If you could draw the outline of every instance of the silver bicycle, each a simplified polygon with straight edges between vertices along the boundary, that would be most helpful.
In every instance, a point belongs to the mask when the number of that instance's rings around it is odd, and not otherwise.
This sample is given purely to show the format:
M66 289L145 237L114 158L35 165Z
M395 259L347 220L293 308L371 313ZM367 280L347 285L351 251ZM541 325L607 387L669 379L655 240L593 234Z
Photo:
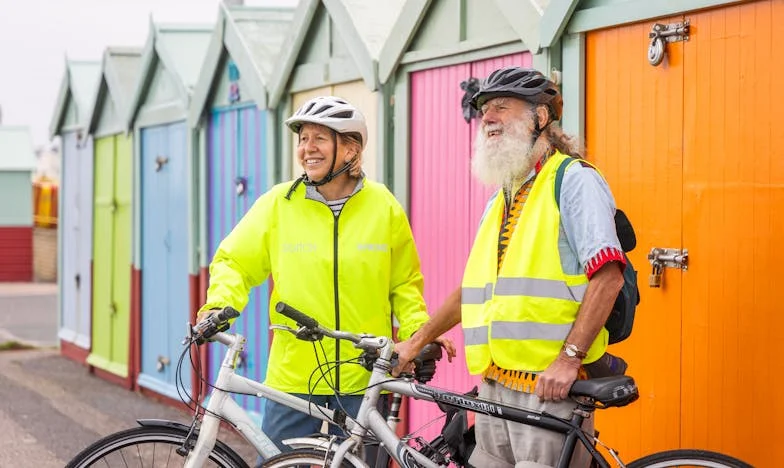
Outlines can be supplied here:
M205 410L198 406L191 426L175 422L159 420L138 420L140 426L107 436L84 449L68 464L67 468L98 466L173 466L191 468L206 466L231 467L249 467L231 447L216 439L220 421L226 421L253 446L265 461L263 467L325 466L338 467L369 467L364 460L365 444L373 440L402 467L428 467L466 466L472 443L469 438L459 442L441 435L429 442L419 437L399 438L394 429L394 417L385 418L376 407L382 391L437 403L446 411L474 411L555 431L565 435L565 442L558 468L566 468L578 441L590 452L597 466L607 468L611 466L594 447L597 443L607 448L618 466L631 468L688 466L722 468L750 468L748 464L722 454L696 450L674 450L651 455L625 465L614 451L581 429L582 421L596 409L627 405L639 398L633 378L624 376L577 381L569 394L579 402L570 420L477 398L473 395L450 392L423 384L413 376L391 377L394 343L389 338L331 330L319 325L315 320L281 302L275 309L294 320L299 328L279 327L294 334L300 339L317 342L325 337L347 340L363 351L360 361L373 372L357 417L353 419L341 413L276 390L234 373L237 360L245 345L245 337L225 333L228 320L240 314L228 307L192 329L188 345L201 343L210 337L228 347L212 395ZM266 398L343 427L348 437L320 435L283 441L293 450L282 453L231 397L232 392ZM436 365L430 358L423 367L431 378Z
M213 391L206 408L195 405L193 421L190 426L174 421L140 418L138 427L111 434L86 447L69 462L66 468L147 466L162 467L171 466L193 468L208 466L245 468L249 466L235 451L216 438L221 421L225 421L250 443L264 460L280 454L280 450L261 430L242 407L231 398L231 394L243 394L271 400L349 430L353 428L355 422L340 409L330 409L280 391L235 373L237 362L246 345L246 338L239 334L225 333L229 320L240 314L228 306L192 328L178 366L178 376L185 356L193 345L204 344L208 339L223 343L227 348L217 379L212 385ZM302 448L326 451L330 441L329 436L322 436L288 439L283 442L292 449ZM400 395L393 399L388 425L394 432L399 410ZM331 336L340 339L353 339L356 335L335 331ZM357 464L361 463L356 455L349 454L346 459ZM286 327L274 326L296 334L296 330ZM435 363L424 364L434 372ZM433 345L437 351L440 359L440 347ZM310 333L303 329L300 333Z

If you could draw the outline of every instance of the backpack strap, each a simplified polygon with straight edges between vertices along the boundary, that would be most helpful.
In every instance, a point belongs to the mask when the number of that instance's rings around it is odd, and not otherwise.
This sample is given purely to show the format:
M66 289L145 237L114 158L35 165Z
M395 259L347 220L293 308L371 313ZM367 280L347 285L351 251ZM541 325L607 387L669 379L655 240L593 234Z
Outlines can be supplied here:
M569 165L576 159L572 157L568 157L564 159L557 169L556 174L554 192L555 201L558 208L560 211L560 199L561 187L563 182L563 178L566 170Z

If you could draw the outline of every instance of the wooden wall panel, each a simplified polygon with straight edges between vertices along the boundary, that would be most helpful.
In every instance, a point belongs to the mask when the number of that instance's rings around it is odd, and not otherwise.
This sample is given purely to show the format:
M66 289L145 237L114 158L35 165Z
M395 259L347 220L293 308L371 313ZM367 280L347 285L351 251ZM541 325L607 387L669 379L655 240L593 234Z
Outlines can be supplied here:
M639 274L642 301L637 310L634 333L627 341L610 347L609 351L622 356L629 364L628 373L634 377L640 389L640 401L624 408L600 411L596 419L602 440L619 450L625 461L659 450L678 447L680 442L680 423L681 273L675 270L666 270L661 289L648 288L650 268L645 256L652 247L681 247L681 234L683 62L683 44L670 44L666 61L657 68L648 64L646 53L652 22L593 32L586 36L586 137L588 159L598 165L613 190L617 206L628 214L637 232L638 245L630 257ZM665 22L680 21L678 17L661 20Z
M780 208L784 202L784 165L775 150L784 144L784 135L778 130L784 122L782 83L784 57L774 52L775 33L784 18L784 1L761 1L688 15L694 31L686 47L685 104L683 244L690 252L690 268L684 276L683 318L683 380L682 445L708 448L734 455L756 466L776 466L782 455L774 453L778 422L784 415L784 404L770 392L784 383L777 355L778 332L784 324L776 294L776 271L784 261L780 241L784 236L784 220Z

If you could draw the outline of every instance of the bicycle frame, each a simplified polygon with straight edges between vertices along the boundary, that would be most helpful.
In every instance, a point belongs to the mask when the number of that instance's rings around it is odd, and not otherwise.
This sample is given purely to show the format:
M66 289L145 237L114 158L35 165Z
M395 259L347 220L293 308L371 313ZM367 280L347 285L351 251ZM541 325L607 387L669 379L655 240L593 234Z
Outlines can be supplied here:
M439 403L449 406L541 428L565 435L565 443L556 468L567 468L579 440L601 468L610 468L609 464L597 450L581 429L582 421L596 408L587 404L579 404L569 422L554 416L447 391L417 382L411 378L389 377L394 344L389 338L354 335L350 333L320 329L330 338L352 340L357 348L378 352L367 389L356 419L346 416L345 422L350 436L335 447L334 441L323 438L299 438L283 441L293 448L310 448L322 450L326 455L333 454L331 467L339 467L344 460L355 466L367 466L359 455L351 450L361 447L370 430L393 459L402 467L415 467L439 468L447 465L439 465L399 438L387 420L377 409L377 403L383 390L417 399ZM270 387L235 373L237 359L245 347L246 339L238 334L218 333L212 338L228 347L200 428L194 448L186 458L184 468L200 468L207 460L215 444L221 419L228 420L265 460L278 454L280 450L231 397L234 393L266 398L324 421L333 422L334 411ZM624 466L615 454L611 452L620 466Z
M589 406L584 406L574 413L569 423L548 414L505 405L465 395L450 392L430 386L396 378L391 379L386 376L391 369L390 359L393 348L389 345L381 350L381 356L376 361L369 385L350 436L335 449L331 464L333 468L339 467L347 454L361 443L368 430L372 431L376 438L385 446L387 451L401 467L418 467L437 468L445 466L437 464L401 440L387 424L385 419L377 409L376 403L383 389L421 400L437 402L453 407L485 414L502 419L518 422L566 435L565 443L556 468L568 468L578 440L583 444L600 467L610 468L609 464L595 448L580 428L584 418L594 409Z
M261 383L236 374L235 369L238 357L245 347L246 340L243 336L224 333L218 333L212 338L228 347L215 384L213 392L203 416L197 440L193 450L189 453L184 464L184 468L199 468L203 466L215 444L221 418L234 425L238 432L266 459L280 453L277 447L250 418L245 410L238 405L231 397L233 393L249 395L268 399L287 406L325 421L333 421L334 411L272 388ZM318 439L298 439L298 442L313 446L319 445L322 441ZM347 417L346 421L349 428L353 427L353 421Z

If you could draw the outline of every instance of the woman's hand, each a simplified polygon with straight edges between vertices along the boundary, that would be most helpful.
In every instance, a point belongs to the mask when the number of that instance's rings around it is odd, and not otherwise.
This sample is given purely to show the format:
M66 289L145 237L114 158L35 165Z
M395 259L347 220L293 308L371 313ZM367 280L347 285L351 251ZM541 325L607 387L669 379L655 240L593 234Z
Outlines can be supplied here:
M208 317L212 314L218 312L222 309L210 309L208 310L202 311L198 313L196 319L196 323L200 323L200 322Z

